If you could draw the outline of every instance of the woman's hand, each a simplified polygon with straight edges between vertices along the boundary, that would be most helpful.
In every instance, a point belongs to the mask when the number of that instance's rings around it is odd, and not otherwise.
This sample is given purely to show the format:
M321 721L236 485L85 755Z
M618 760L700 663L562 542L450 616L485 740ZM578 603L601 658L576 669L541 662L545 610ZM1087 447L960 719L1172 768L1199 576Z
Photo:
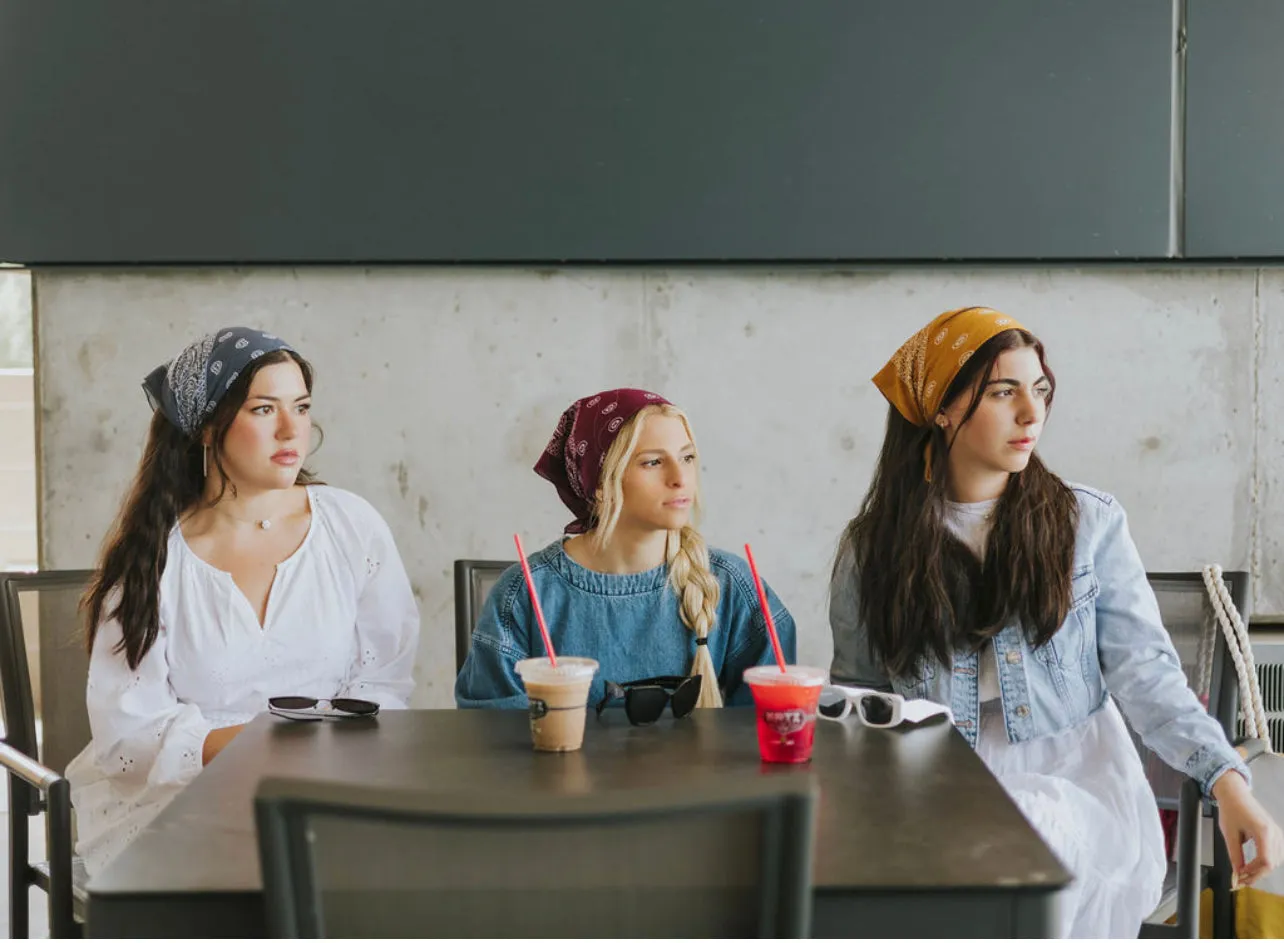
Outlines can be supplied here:
M1218 802L1220 827L1227 845L1234 872L1240 885L1249 886L1284 860L1284 835L1279 826L1253 795L1243 776L1232 770L1219 777L1212 787L1213 798ZM1250 839L1256 844L1256 858L1245 864L1243 844Z
M202 759L203 765L208 765L221 750L225 748L238 733L243 729L245 724L213 729L207 736L204 741L202 753Z

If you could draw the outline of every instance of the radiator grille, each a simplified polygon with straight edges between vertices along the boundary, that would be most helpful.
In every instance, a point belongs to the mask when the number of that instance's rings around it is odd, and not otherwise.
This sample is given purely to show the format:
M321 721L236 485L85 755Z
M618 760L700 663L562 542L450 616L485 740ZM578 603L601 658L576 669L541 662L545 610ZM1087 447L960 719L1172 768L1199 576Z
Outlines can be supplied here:
M1277 750L1284 749L1284 641L1254 633L1251 637L1256 665L1256 672L1267 717L1267 723L1272 746ZM1247 736L1242 711L1237 721L1237 733L1239 737ZM1278 633L1269 633L1272 637Z
M1284 664L1279 663L1257 664L1257 673L1265 710L1269 713L1276 712L1284 712Z

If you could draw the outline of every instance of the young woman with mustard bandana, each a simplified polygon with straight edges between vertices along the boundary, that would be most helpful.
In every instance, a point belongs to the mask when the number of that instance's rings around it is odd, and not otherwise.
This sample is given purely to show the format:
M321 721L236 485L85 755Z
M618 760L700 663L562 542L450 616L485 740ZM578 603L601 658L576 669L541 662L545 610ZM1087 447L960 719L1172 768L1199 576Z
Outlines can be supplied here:
M957 726L1077 879L1062 898L1059 936L1132 937L1158 902L1166 867L1163 839L1154 801L1119 709L1153 750L1219 800L1221 825L1240 881L1250 884L1281 860L1281 830L1250 793L1247 769L1187 684L1118 501L1106 493L1060 480L1035 453L1056 387L1042 344L1015 320L991 308L975 307L945 312L908 340L873 380L890 404L884 442L869 492L842 539L831 585L830 618L835 648L833 681L888 690L949 705ZM1256 843L1257 856L1245 864L1243 843Z

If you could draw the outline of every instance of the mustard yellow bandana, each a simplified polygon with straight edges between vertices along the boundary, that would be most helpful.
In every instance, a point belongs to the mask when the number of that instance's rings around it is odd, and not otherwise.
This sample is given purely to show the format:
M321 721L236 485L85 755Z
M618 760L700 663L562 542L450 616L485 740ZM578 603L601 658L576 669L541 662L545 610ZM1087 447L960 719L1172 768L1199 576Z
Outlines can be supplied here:
M944 394L963 366L981 345L1005 330L1026 329L1013 318L988 307L968 307L945 312L906 341L873 379L876 386L905 419L920 427L928 426L942 406Z

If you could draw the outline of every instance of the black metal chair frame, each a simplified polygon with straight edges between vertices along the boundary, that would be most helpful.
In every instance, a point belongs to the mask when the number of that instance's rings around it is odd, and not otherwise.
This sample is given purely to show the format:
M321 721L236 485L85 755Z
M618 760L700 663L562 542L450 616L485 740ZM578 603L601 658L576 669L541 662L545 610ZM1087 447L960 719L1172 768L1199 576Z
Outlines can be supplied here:
M3 708L5 736L0 745L0 764L9 777L9 932L15 939L29 936L29 887L38 886L48 894L50 936L57 938L81 936L77 919L84 920L83 903L73 888L73 849L69 784L60 773L41 765L32 686L20 606L21 592L83 588L94 575L91 570L0 573L0 704ZM30 863L29 818L44 812L48 860L48 871Z
M674 816L709 816L732 811L762 811L765 821L759 920L760 937L806 938L810 933L812 881L811 868L818 789L809 777L772 777L721 781L716 792L693 797L689 787L580 796L441 794L349 786L308 780L266 779L259 784L255 806L269 933L279 938L324 938L325 931L308 828L309 814L320 813L388 822L433 824L559 828L571 823L580 825L644 823Z
M456 673L462 668L470 647L472 633L484 599L476 598L477 580L482 573L493 573L497 576L517 561L507 561L462 559L454 561L455 636Z
M1199 898L1204 887L1211 888L1213 895L1213 937L1226 938L1233 936L1234 902L1231 892L1232 867L1228 850L1219 830L1216 802L1203 797L1199 783L1188 778L1182 784L1178 806L1178 826L1176 844L1177 912L1174 924L1142 924L1141 938L1199 938ZM1213 647L1208 710L1221 726L1230 742L1236 743L1236 717L1238 706L1238 677L1219 626ZM1223 578L1238 610L1247 620L1248 574L1242 571L1223 571ZM1201 864L1200 821L1206 814L1213 819L1213 865L1205 874ZM1196 584L1202 590L1204 586L1202 573L1147 573L1148 581Z

